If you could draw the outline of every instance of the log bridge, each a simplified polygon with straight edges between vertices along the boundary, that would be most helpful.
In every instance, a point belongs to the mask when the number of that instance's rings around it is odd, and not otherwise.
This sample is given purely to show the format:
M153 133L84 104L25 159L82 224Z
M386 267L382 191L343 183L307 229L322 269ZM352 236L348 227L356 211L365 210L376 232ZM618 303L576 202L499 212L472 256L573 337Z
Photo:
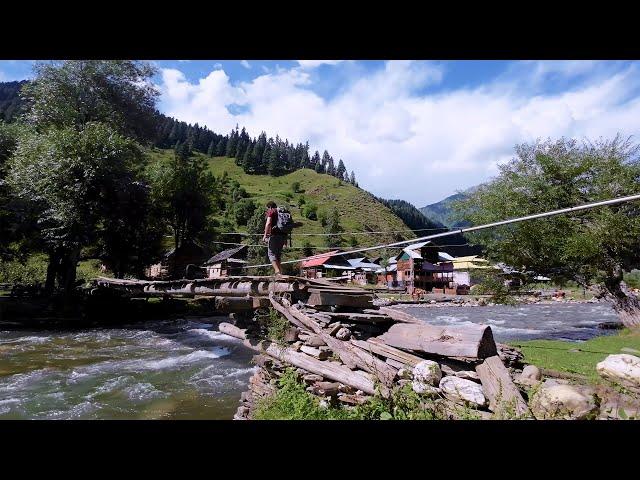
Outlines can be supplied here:
M341 285L325 280L304 278L293 276L235 276L205 279L185 279L161 281L126 280L101 277L94 280L91 293L95 295L107 292L126 297L161 297L165 298L174 296L183 297L214 297L216 309L222 313L248 311L269 306L269 295L273 293L284 295L292 302L302 301L313 306L322 306L333 305L356 308L371 308L373 304L373 294L364 289Z
M372 292L357 287L341 285L325 280L288 276L240 276L197 280L147 281L99 278L94 281L92 295L107 292L130 297L161 296L209 297L219 313L248 312L253 314L232 315L218 326L219 331L239 339L258 354L253 358L259 369L250 380L249 391L243 393L235 419L250 419L259 400L274 393L276 380L288 368L294 368L311 393L329 402L352 406L365 402L370 397L379 393L387 397L396 389L410 383L416 393L438 397L436 403L450 419L460 415L460 405L470 406L479 419L500 415L508 406L519 417L530 417L530 412L519 388L514 383L521 367L522 355L516 349L496 343L489 325L470 325L460 328L429 325L399 309L374 305ZM275 338L266 323L272 317L264 308L272 308L287 322L283 338Z

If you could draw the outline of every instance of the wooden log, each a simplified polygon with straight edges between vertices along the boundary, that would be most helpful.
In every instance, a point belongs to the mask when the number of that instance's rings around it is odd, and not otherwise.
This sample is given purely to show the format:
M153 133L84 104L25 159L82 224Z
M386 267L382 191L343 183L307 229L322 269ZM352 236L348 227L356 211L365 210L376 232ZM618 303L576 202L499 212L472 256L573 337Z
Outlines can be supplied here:
M473 359L480 359L489 357L497 354L497 350L490 326L481 325L470 325L463 328L454 328L421 324L398 323L391 326L387 332L377 338L388 345L403 349L445 356Z
M520 393L518 389L513 382L509 373L499 356L495 355L485 359L484 362L476 367L476 371L482 384L484 392L489 401L489 409L494 412L500 412L504 413L506 409L513 408L517 416L530 416L531 414L527 405Z
M405 312L395 309L388 307L381 306L378 310L381 313L386 315L390 317L394 320L398 322L424 324L425 322Z
M241 329L234 325L225 322L221 322L218 326L218 330L222 333L226 334L230 336L244 340L248 338L246 329Z
M272 294L270 297L272 304L276 310L294 318L321 337L324 342L334 351L347 366L352 369L361 368L366 371L375 374L380 382L386 386L391 386L396 374L396 370L392 367L374 356L354 347L347 342L344 342L333 337L322 329L315 321L300 311L293 307L287 308L280 304Z
M410 366L404 363L395 360L390 358L386 358L385 363L386 363L399 370L403 368L410 368Z
M303 353L297 352L289 348L283 348L271 342L248 339L243 342L247 347L272 356L277 359L334 381L349 385L366 393L374 394L376 389L374 381L366 376L361 374L358 370L352 371L346 367L335 362L321 361ZM381 392L385 393L384 388Z
M403 364L412 368L425 359L412 354L411 354L390 346L375 338L371 338L366 341L351 339L351 343L366 351L374 353Z
M335 293L315 292L317 293L312 293L306 303L310 305L331 305L346 306L358 308L366 308L372 306L373 299L372 295L366 294L350 295Z
M337 319L345 321L361 322L366 323L378 323L393 322L394 320L387 315L375 314L354 313L344 312L324 312L323 315L331 319L331 321L335 321Z
M307 354L319 359L319 360L323 360L328 358L332 355L329 352L321 350L320 349L305 345L300 346L300 351Z

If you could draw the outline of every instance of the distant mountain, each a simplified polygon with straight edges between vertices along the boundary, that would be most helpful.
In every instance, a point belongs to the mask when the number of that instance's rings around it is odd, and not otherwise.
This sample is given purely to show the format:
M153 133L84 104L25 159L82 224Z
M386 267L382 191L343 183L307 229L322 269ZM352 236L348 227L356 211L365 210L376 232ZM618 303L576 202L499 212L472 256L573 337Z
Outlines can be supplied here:
M419 208L420 212L427 217L432 220L450 228L469 226L467 222L456 220L453 215L452 203L456 201L464 198L477 187L472 187L471 189L452 195L438 202Z
M389 200L376 198L401 219L408 226L412 229L417 237L422 237L447 231L448 229L443 223L427 216L410 203L404 200ZM467 245L467 240L462 234L458 234L446 237L432 240L435 245L443 245L443 250L455 256L461 256L479 254L480 251L478 247Z

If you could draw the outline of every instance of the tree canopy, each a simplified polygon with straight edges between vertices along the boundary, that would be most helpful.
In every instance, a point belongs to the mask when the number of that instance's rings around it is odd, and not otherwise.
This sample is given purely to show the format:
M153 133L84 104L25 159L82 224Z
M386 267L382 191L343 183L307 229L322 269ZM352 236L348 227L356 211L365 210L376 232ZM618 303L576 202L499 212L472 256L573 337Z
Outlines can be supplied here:
M638 145L617 135L614 139L583 143L570 139L550 140L516 146L516 158L499 167L499 175L456 204L457 213L475 225L629 195L640 192L640 164ZM622 281L623 272L640 266L640 202L631 202L513 224L476 233L471 237L483 245L489 257L521 270L563 279L573 279L584 285L595 283L602 285L601 295L613 301L619 312L626 311L640 321L631 297L626 295Z

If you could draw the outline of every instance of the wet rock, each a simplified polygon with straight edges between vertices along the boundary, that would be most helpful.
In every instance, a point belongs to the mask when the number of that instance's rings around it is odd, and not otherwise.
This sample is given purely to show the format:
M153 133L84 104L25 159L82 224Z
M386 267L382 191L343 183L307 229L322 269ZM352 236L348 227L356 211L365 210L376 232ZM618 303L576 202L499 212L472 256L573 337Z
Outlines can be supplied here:
M586 419L593 415L597 410L597 406L594 399L593 390L587 387L581 387L570 385L550 385L546 382L533 396L530 403L531 409L536 419Z
M596 365L597 372L604 378L623 387L635 392L640 393L640 357L628 354L614 354L607 357L601 362Z
M482 389L481 385L472 381L456 377L457 376L445 376L440 382L439 387L443 394L450 400L457 403L470 403L470 404L483 407L487 405L487 401Z

